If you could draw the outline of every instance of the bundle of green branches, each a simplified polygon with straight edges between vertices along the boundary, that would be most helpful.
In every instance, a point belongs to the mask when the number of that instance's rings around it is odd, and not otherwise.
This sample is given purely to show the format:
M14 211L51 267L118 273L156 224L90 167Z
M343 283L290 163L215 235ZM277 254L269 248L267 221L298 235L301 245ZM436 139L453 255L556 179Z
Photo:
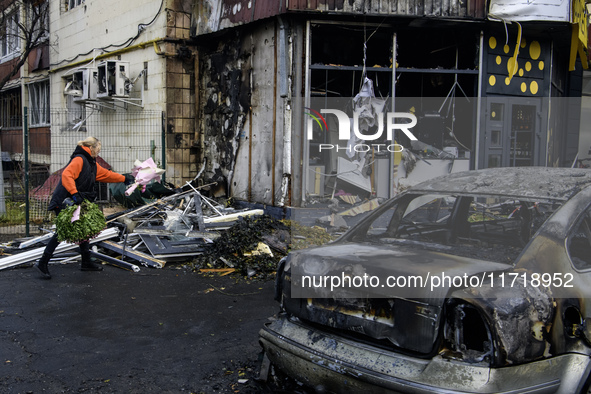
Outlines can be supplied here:
M72 217L79 205L68 206L60 212L56 219L56 230L59 241L65 241L73 243L80 243L96 237L106 226L106 221L104 216L97 204L84 200L80 205L80 212L79 219L72 222Z

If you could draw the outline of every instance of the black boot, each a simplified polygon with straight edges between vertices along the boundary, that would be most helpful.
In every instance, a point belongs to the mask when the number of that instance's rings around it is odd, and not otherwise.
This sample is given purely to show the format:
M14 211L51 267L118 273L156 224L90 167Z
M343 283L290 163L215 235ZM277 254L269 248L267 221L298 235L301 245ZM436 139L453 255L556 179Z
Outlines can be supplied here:
M88 242L80 243L81 259L81 271L102 271L103 269L102 265L98 264L90 258L90 246Z
M41 257L37 263L35 263L35 267L42 273L44 279L51 279L51 275L48 269L48 264L51 257L51 255L47 253L43 253L42 257Z
M91 259L87 261L83 260L81 264L81 271L102 271L103 269L102 265L97 263Z

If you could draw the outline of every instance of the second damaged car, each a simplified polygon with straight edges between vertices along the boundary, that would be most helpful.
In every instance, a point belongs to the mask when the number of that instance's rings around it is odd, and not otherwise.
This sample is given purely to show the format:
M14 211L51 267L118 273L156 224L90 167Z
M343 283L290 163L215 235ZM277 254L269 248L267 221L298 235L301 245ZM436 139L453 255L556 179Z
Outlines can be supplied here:
M270 363L305 386L321 392L496 393L586 393L590 385L591 357L591 225L591 171L581 169L535 168L503 168L463 172L421 183L385 203L332 244L290 253L278 266L276 292L282 313L260 331L260 342Z

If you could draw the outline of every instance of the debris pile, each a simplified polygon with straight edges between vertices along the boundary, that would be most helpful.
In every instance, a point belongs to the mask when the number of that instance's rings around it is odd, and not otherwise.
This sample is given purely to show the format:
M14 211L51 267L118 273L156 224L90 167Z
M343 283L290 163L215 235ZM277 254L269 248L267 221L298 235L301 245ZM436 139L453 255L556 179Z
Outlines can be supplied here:
M193 262L196 269L233 269L250 278L255 277L265 279L274 275L278 261L288 253L290 242L290 229L286 224L267 215L262 216L242 217L232 227L225 231L200 255L195 258Z
M274 275L278 261L288 253L291 248L301 248L324 243L334 239L322 228L309 228L290 221L279 220L264 214L263 209L233 208L229 201L220 202L206 196L204 190L208 185L196 187L188 183L185 187L172 190L159 184L158 188L148 186L146 193L151 193L152 199L147 199L145 195L135 196L137 189L130 196L134 203L123 205L130 208L105 217L106 228L97 237L90 239L92 256L106 263L136 272L143 266L162 269L168 262L180 262L202 272L213 271L228 273L238 273L250 278L267 279ZM36 238L21 240L5 246L5 256L0 258L0 269L27 263L34 263L42 254L46 244L53 234L54 228L45 230L48 234ZM64 263L79 259L76 243L62 242L57 248L51 263ZM124 190L112 190L113 195L120 198Z

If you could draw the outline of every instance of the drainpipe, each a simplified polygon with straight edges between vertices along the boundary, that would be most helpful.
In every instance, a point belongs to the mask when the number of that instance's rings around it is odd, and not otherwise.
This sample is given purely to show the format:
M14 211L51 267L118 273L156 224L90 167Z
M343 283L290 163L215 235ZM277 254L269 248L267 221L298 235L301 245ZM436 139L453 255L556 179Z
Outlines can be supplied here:
M161 116L161 141L162 149L161 153L162 157L161 168L165 170L166 168L166 116L164 111L162 111ZM166 173L162 174L162 180L165 181L166 179Z
M548 90L548 94L547 98L548 102L548 106L546 120L546 135L545 146L542 148L545 153L544 163L541 165L544 167L549 167L554 166L549 162L550 156L548 148L550 145L550 133L548 129L550 126L552 107L552 83L550 83L550 87ZM552 39L550 50L550 59L549 63L550 65L549 75L553 75L554 46L554 42ZM541 110L543 109L545 99L542 99L541 104L542 105ZM535 143L532 147L535 154ZM540 144L544 142L541 140ZM534 165L535 163L535 157L534 159ZM554 125L551 126L554 127ZM538 163L539 166L539 160Z
M478 77L478 90L476 118L476 131L474 149L474 169L479 169L480 136L482 119L481 120L482 113L481 109L482 105L482 80L483 76L482 72L483 68L483 56L484 34L482 30L480 33L479 68ZM488 105L488 99L483 101ZM486 110L485 114L489 112Z
M272 132L272 152L271 175L271 205L275 207L275 178L276 162L275 158L276 152L276 137L277 115L277 78L278 69L277 62L278 58L277 39L277 29L275 24L275 37L276 39L274 47L273 45L274 53L274 58L273 65L274 63L273 86L273 109Z
M309 19L306 23L306 27L304 41L305 46L304 50L305 54L305 65L304 69L305 77L305 86L304 107L310 107L310 101L311 90L310 85L310 68L311 46L310 40L311 38L311 25ZM302 136L302 159L301 164L302 168L301 175L301 205L305 206L307 201L306 197L309 166L309 142L306 136L308 128L304 127L305 132Z
M279 30L278 39L278 45L274 45L274 54L275 58L274 67L274 91L273 104L274 110L273 125L272 152L273 161L272 164L272 188L271 192L272 196L272 205L275 206L275 185L276 179L275 174L276 170L275 166L276 146L277 112L277 80L279 77L279 94L281 98L287 98L287 81L288 75L287 70L286 47L286 27L281 17L278 17ZM284 195L282 196L280 205L283 205ZM284 150L287 148L291 149L291 146L286 147L284 143ZM283 158L285 166L285 152ZM284 131L284 139L285 137L285 129ZM285 182L282 179L282 184Z
M252 202L252 165L253 139L252 141L253 133L253 114L252 101L251 101L248 114L249 133L248 142L248 202ZM249 84L251 91L251 93L254 88L253 71L253 59L252 61L254 50L253 37L251 33L250 37L251 41L251 46L250 50L251 56L249 56L249 77L250 81Z
M400 166L400 162L396 163L396 153L392 152L390 155L389 171L390 171L389 179L388 192L388 196L389 198L393 197L396 193L396 183L398 175L398 171ZM392 39L392 80L391 89L392 93L391 110L394 114L395 111L396 91L396 81L397 45L397 33L394 33Z
M29 162L29 140L28 117L28 108L25 106L23 110L23 130L24 138L23 142L24 164L24 172L25 180L24 184L25 188L25 213L26 237L29 237L30 233L30 206L29 183L30 179L29 174L30 163Z
M286 31L286 27L284 22L281 17L278 17L279 25L279 94L283 101L283 156L282 161L283 175L281 181L281 197L278 206L284 206L289 190L289 180L291 176L291 123L291 110L288 98L289 94L288 87L288 80L289 76L288 67L288 53Z
M288 77L287 62L287 55L286 32L286 27L281 17L278 17L279 25L279 78L279 87L280 97L285 98L288 96L288 85L287 81Z

